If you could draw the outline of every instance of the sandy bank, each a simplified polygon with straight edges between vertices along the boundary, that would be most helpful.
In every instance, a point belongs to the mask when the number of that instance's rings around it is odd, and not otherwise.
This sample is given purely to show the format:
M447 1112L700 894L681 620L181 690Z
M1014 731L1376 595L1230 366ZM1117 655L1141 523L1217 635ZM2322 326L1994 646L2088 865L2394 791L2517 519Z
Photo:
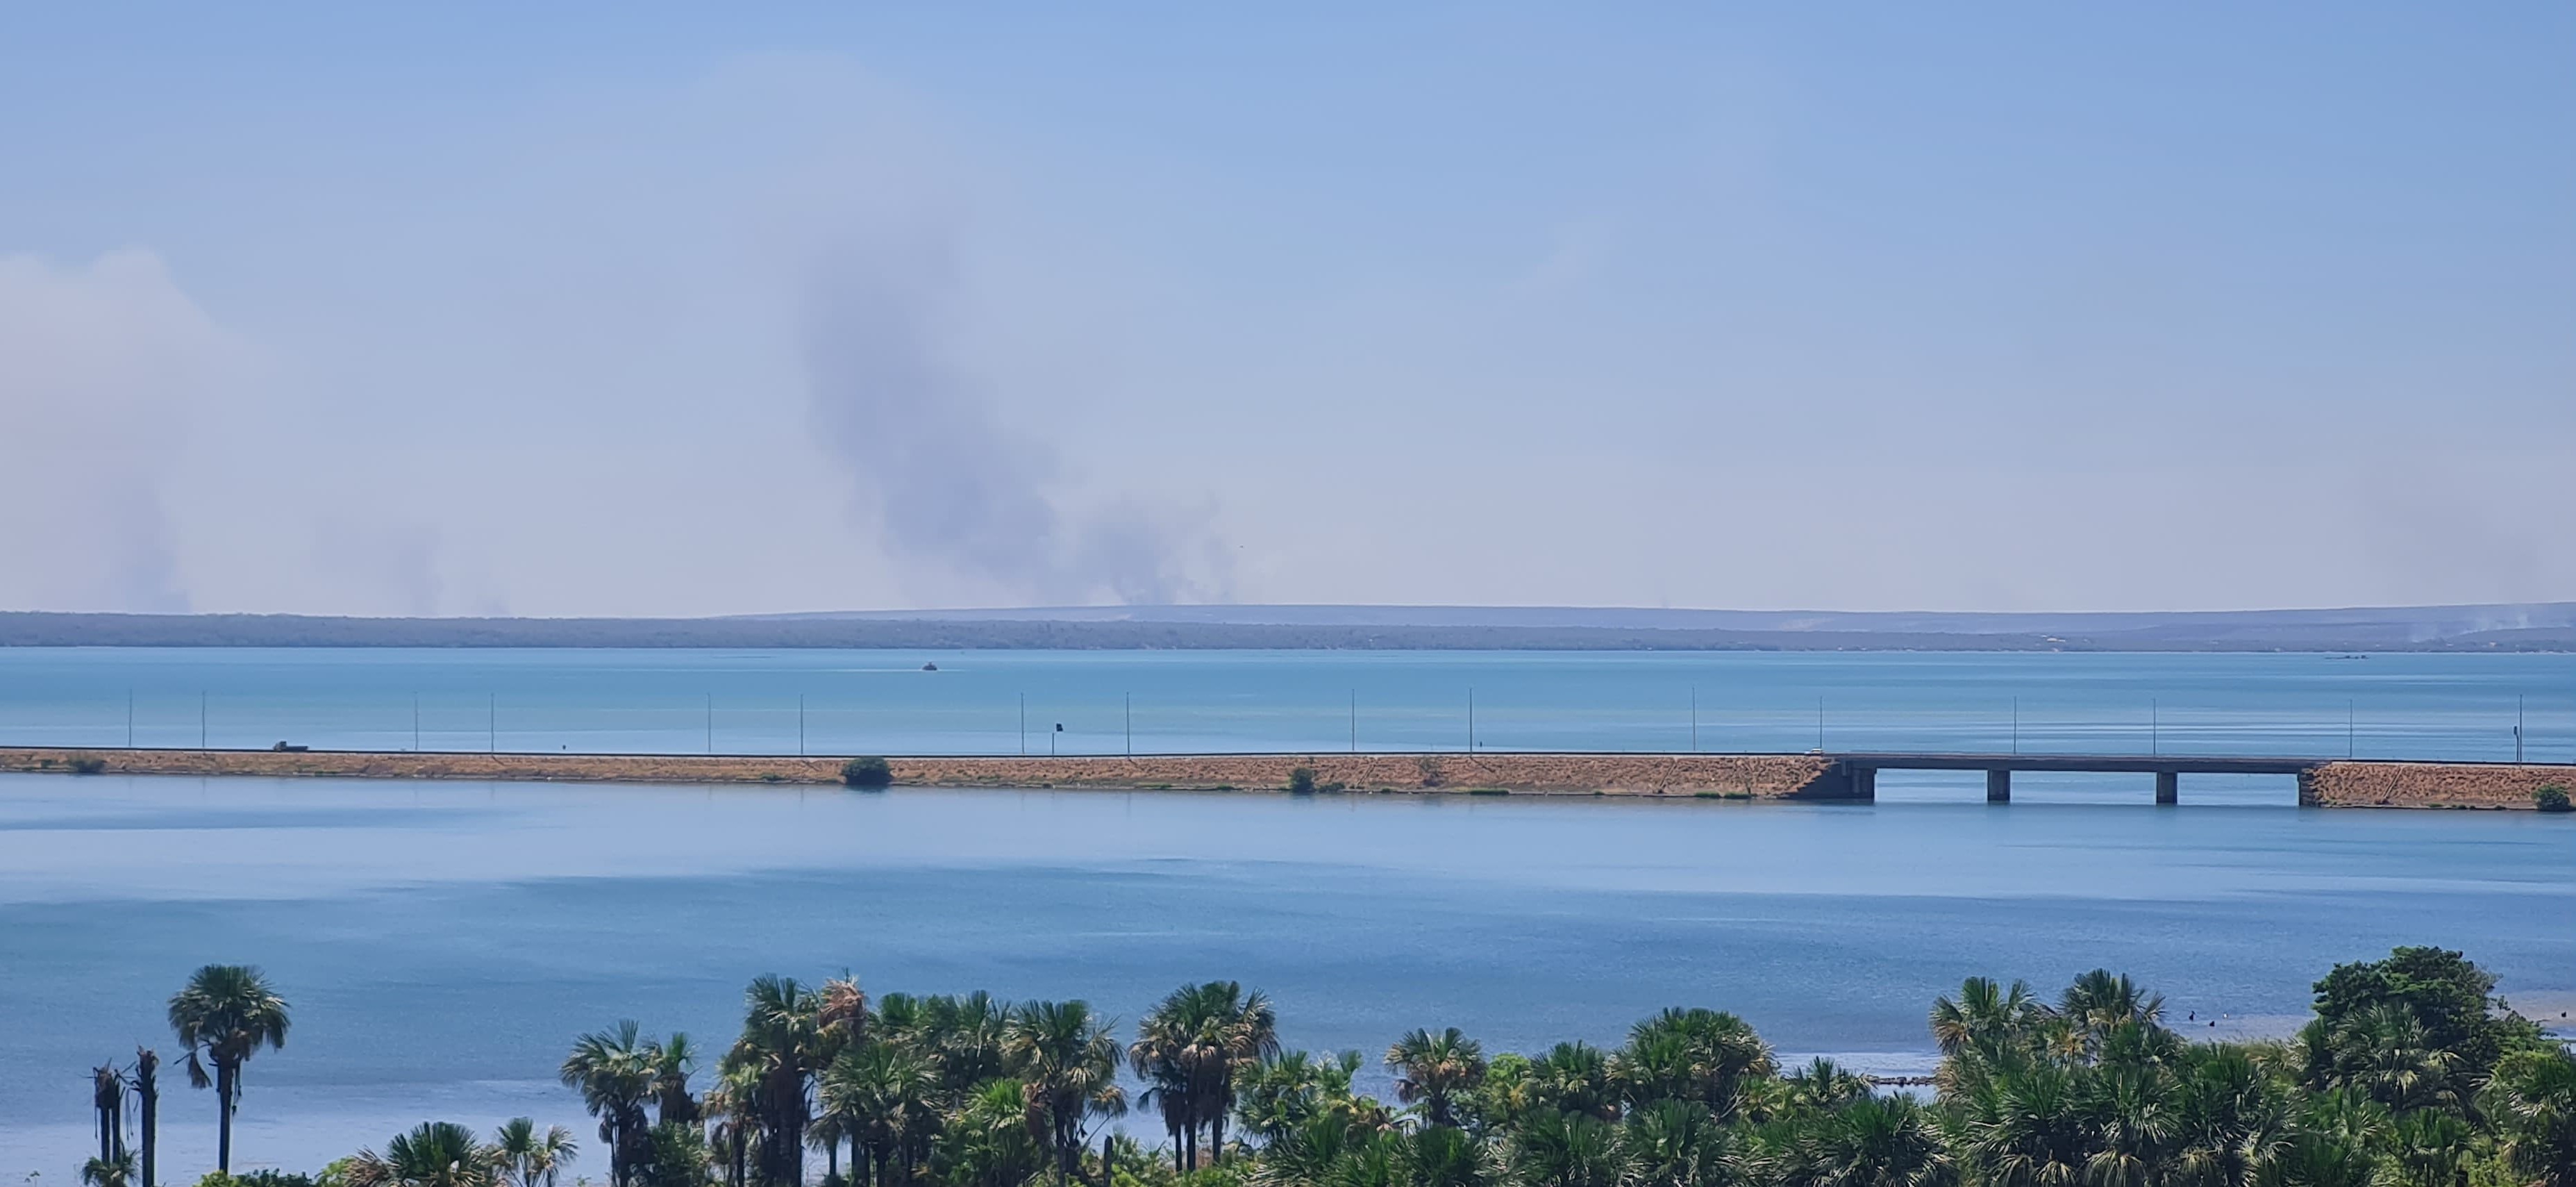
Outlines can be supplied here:
M2355 807L2534 809L2533 793L2543 785L2556 784L2576 794L2576 766L2529 764L2489 764L2338 761L2323 763L2301 779L2301 802L2312 806Z
M1319 784L1376 792L1794 798L1807 791L1829 765L1822 758L1800 755L1574 755L1570 754L1272 755L895 758L889 760L897 784L918 786L1167 789L1281 789L1296 766L1312 768ZM647 782L838 783L841 757L638 756L0 748L0 771L68 771L84 759L102 762L107 773Z

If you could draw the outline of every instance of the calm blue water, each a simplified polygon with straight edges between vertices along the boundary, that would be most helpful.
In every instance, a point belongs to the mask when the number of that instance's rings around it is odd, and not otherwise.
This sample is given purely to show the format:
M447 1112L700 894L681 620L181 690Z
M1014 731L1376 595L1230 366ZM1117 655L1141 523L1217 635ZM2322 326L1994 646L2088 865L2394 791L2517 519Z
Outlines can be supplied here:
M2173 1017L2227 1015L2219 1034L2287 1030L2324 968L2414 942L2466 948L2523 1004L2553 1011L2576 1004L2576 820L2521 813L2412 813L2094 803L1808 805L1051 792L939 792L0 775L0 1110L0 1175L69 1181L88 1141L87 1068L148 1042L170 1052L162 1005L192 967L211 960L261 963L295 1006L290 1045L252 1063L240 1131L241 1164L308 1169L430 1117L488 1127L515 1113L589 1129L551 1073L572 1035L629 1016L721 1045L735 1029L741 984L764 970L816 977L854 969L871 990L1084 996L1126 1020L1183 980L1236 977L1275 996L1290 1044L1375 1053L1411 1026L1461 1025L1496 1049L1531 1049L1568 1036L1613 1043L1632 1020L1671 1004L1738 1010L1787 1054L1830 1053L1885 1072L1928 1067L1928 1000L1972 973L2027 977L2048 992L2095 964L2127 970L2166 990ZM182 1183L211 1162L213 1105L173 1068L165 1078L165 1176ZM1603 689L1615 661L1565 660Z
M2576 761L2576 655L2155 655L1891 653L903 652L899 651L0 649L0 744L264 747L283 739L324 748L699 753L826 753L951 754L1220 752L1336 749L1459 750L1468 744L1470 698L1477 745L1483 748L1638 751L1880 749L2215 753L2511 760L2519 714L2531 760Z

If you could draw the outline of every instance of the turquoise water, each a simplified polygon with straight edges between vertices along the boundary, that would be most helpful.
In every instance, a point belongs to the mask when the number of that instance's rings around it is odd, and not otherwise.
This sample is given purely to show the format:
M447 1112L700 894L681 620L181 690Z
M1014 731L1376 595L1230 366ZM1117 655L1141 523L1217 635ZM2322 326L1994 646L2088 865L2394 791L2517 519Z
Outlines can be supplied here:
M2531 760L2576 761L2576 656L2394 654L2355 658L2300 654L1089 652L676 651L672 650L0 649L0 744L265 747L282 739L323 748L628 752L976 754L1338 750L1464 750L1471 716L1479 748L1618 751L1888 749L2215 753L2511 760L2519 719Z
M0 775L0 1131L0 1175L67 1182L88 1144L88 1068L145 1042L172 1051L160 1011L190 968L212 960L263 964L296 1009L290 1045L250 1066L239 1137L240 1165L310 1169L429 1117L488 1127L516 1113L589 1131L575 1098L550 1078L571 1036L627 1016L722 1044L735 1028L741 984L764 970L818 977L853 969L871 990L1082 996L1126 1020L1183 980L1235 977L1273 994L1290 1044L1375 1053L1412 1026L1460 1025L1495 1049L1531 1049L1568 1036L1613 1043L1632 1020L1674 1003L1737 1010L1789 1056L1825 1053L1886 1073L1930 1066L1923 1016L1930 998L1972 973L2027 977L2048 992L2095 964L2141 975L2206 1034L2278 1033L2305 1007L2305 986L2331 964L2425 941L2469 950L2525 1005L2565 1010L2576 997L2576 819L2520 813L2306 811L2262 802L2160 809L2070 790L2065 803L1820 805L1075 792L939 792ZM165 1177L183 1183L212 1161L213 1105L172 1068L165 1077Z

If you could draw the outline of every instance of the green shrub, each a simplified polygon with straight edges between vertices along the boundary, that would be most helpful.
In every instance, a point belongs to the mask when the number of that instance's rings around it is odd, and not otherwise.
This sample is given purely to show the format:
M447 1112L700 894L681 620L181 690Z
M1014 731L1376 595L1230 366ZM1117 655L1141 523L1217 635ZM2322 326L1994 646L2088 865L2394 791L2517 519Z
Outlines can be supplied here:
M91 756L73 758L68 765L74 774L91 775L103 773L106 768L106 762L103 758Z
M1287 790L1293 794L1313 794L1317 788L1316 774L1311 767L1297 766L1288 773Z
M841 774L846 785L857 788L872 789L884 789L892 783L892 773L889 762L881 757L860 757L850 759L842 765Z
M2571 804L2569 792L2564 786L2553 783L2539 787L2533 794L2535 805L2541 812L2562 813L2571 811Z

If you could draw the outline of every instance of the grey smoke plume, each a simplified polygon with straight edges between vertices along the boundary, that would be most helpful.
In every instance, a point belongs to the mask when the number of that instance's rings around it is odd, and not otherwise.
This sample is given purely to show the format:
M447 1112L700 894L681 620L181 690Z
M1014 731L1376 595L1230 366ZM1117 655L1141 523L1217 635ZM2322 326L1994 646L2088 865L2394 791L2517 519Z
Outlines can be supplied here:
M1127 501L1093 515L1069 515L1048 493L1067 474L1056 451L1007 425L984 386L952 363L948 316L956 278L953 264L935 249L900 252L841 252L817 270L808 293L803 341L811 415L826 451L845 466L855 502L879 520L887 553L898 560L932 564L991 586L1000 595L1046 604L1081 604L1106 599L1132 604L1214 600L1222 594L1224 554L1208 534Z

